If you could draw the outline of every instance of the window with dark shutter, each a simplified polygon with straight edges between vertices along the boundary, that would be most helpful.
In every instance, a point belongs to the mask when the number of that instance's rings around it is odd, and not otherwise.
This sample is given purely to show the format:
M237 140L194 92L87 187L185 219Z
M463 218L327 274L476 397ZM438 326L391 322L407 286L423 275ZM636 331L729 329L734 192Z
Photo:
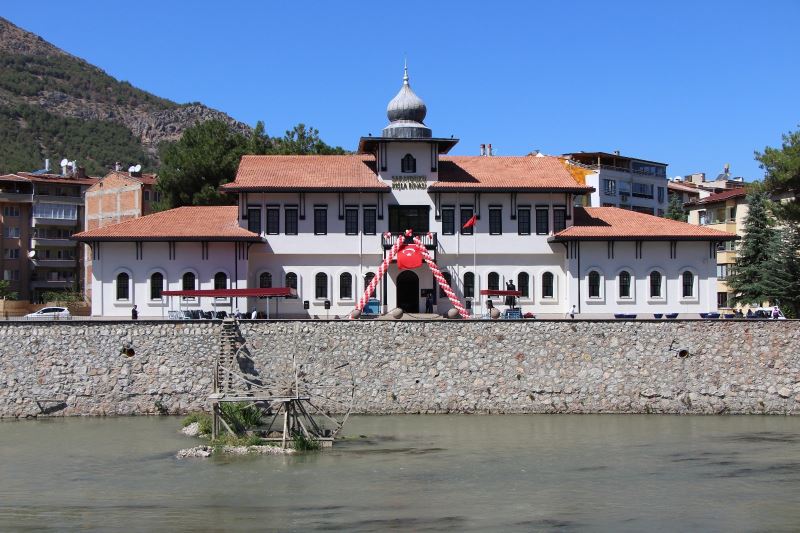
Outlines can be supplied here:
M502 234L502 209L498 207L489 207L489 233L492 235L498 235Z
M565 229L566 229L566 208L555 208L553 212L553 229L554 233L557 233Z
M326 273L318 273L315 277L315 298L319 299L323 299L327 298L327 283L328 279Z
M150 282L150 296L151 300L159 300L162 298L161 294L163 290L164 278L163 274L157 272L151 275Z
M464 224L472 218L474 214L474 211L472 207L468 207L462 206L460 210L460 219L461 235L473 235L474 226L464 228Z
M518 230L518 235L530 235L531 231L531 213L529 208L518 208L517 214Z
M130 276L126 273L121 273L117 275L116 283L116 300L129 300L130 292Z
M352 275L349 273L341 273L339 282L340 290L340 299L352 299Z
M369 235L375 235L377 232L377 223L376 208L365 208L363 212L363 230L364 234Z
M286 235L298 235L298 209L295 207L290 208L286 207L284 212L285 218L284 230Z
M248 221L247 219L248 226L248 230L259 235L262 231L261 226L261 208L248 208L247 213Z
M345 235L358 235L358 208L347 208L345 211Z
M315 235L323 235L327 234L327 208L314 208L314 231Z
M549 234L549 215L548 208L536 208L536 231L537 235L545 235Z
M464 274L463 288L464 286L464 298L474 298L475 294L475 277L472 272L468 272Z
M455 235L455 209L452 207L443 207L441 210L441 215L442 231L443 235Z
M276 235L280 233L280 208L267 208L266 217L266 234Z

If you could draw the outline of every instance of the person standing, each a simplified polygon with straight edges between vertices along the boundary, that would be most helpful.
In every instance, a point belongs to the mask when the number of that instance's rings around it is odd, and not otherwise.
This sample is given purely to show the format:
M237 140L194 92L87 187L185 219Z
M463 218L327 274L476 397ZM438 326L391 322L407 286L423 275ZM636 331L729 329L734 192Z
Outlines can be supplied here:
M131 312L131 319L133 320L137 320L138 318L138 314L137 305L133 305Z
M433 301L432 296L429 292L426 296L426 300L425 307L426 305L426 310L425 312L429 314L434 312L433 311Z

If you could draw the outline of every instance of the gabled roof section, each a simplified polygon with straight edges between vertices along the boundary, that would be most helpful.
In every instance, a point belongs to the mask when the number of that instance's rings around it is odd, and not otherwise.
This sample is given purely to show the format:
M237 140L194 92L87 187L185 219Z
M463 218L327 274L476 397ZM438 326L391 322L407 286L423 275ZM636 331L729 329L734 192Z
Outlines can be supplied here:
M348 155L246 155L242 157L234 182L223 185L220 189L225 192L269 191L274 192L296 192L300 191L313 192L341 191L388 192L391 188L377 178L375 159L373 155L355 154Z
M692 203L695 205L702 205L723 202L731 198L746 197L747 195L747 191L743 186L738 188L730 189L709 195L708 197L701 199Z
M734 240L738 238L735 234L619 208L609 207L597 207L591 208L574 207L574 225L558 233L548 240L553 241L590 240L640 240L644 241L663 240L713 241Z
M471 191L498 192L509 191L532 192L568 192L582 194L594 191L592 187L579 183L568 170L561 158L549 156L450 156L439 158L439 179L429 187L430 191L438 192L449 191Z
M262 237L238 226L238 206L186 206L156 213L72 235L74 240L85 242L110 241L238 241L260 242Z
M80 178L73 176L64 176L57 174L37 174L25 172L18 172L0 176L0 181L24 182L29 183L54 183L68 185L91 185L97 182L100 178L92 177L86 177Z

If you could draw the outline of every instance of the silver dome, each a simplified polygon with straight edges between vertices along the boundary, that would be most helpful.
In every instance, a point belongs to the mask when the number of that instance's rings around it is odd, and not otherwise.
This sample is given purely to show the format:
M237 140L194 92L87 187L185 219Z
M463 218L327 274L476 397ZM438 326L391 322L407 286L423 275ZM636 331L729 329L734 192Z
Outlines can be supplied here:
M383 131L383 135L387 137L414 138L419 137L431 137L431 130L424 125L427 109L423 100L416 95L410 86L407 65L404 69L403 85L398 93L389 103L387 107L387 114L390 124Z

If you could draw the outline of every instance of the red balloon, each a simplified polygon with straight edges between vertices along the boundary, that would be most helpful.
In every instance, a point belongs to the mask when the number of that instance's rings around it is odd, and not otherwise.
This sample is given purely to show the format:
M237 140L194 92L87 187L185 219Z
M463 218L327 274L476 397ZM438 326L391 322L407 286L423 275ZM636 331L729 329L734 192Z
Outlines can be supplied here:
M400 270L410 270L415 269L421 266L423 261L423 257L421 252L416 245L411 244L405 246L398 252L397 263Z

